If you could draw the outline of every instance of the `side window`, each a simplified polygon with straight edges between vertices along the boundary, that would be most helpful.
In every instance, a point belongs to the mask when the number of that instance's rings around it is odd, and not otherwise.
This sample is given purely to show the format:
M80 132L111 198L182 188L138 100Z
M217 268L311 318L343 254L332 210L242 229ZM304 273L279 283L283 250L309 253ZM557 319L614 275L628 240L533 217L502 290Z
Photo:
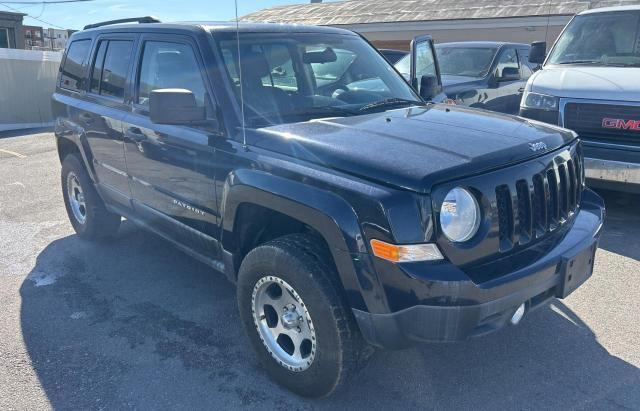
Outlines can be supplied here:
M103 69L105 56L108 43L108 41L100 41L99 45L93 66L91 80L91 84L90 88L91 92L98 94L100 93L100 88L101 74Z
M188 45L184 44L153 41L149 41L145 43L139 71L137 99L138 104L147 105L151 91L156 89L177 88L190 90L194 95L198 105L204 107L206 91L200 70L193 49Z
M84 88L83 75L84 75L83 71L91 46L91 40L79 40L71 43L68 48L67 55L62 68L60 87L74 91L78 91Z
M529 56L529 50L523 49L518 50L518 56L520 64L521 71L521 75L523 80L527 80L533 73L533 71L529 64L528 60Z
M0 48L10 48L9 39L9 33L8 29L4 28L0 28Z
M112 97L123 99L128 70L131 57L133 41L119 41L109 41L104 59L104 64L101 78L99 94Z
M516 70L516 72L519 72L519 67L517 54L515 49L507 49L502 52L499 59L496 70L496 77L503 77L504 75L505 68L511 68Z
M435 63L434 56L432 50L431 43L428 41L422 41L416 45L416 77L419 83L421 77L425 75L436 76Z

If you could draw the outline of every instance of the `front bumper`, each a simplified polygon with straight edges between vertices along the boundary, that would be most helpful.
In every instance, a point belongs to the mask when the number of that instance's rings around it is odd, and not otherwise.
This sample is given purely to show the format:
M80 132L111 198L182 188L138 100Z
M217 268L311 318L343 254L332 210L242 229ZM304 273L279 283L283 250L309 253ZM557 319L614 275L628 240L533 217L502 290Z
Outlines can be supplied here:
M610 189L634 192L640 192L640 147L634 146L621 146L602 143L586 140L583 144L585 159L585 175L590 186L598 188Z
M375 346L394 349L410 346L417 342L452 342L486 334L505 327L519 306L524 303L527 313L557 297L563 298L585 281L591 273L594 254L601 234L605 211L602 199L590 190L585 190L581 208L570 230L556 246L534 263L489 282L478 284L471 281L447 281L429 282L427 288L447 290L449 294L446 299L429 298L434 304L419 304L391 313L375 314L353 309L354 314L364 338ZM568 287L566 280L572 278L566 273L572 273L574 262L586 255L591 268L586 272L576 273L575 283ZM425 284L413 275L417 294ZM436 303L443 300L443 304Z

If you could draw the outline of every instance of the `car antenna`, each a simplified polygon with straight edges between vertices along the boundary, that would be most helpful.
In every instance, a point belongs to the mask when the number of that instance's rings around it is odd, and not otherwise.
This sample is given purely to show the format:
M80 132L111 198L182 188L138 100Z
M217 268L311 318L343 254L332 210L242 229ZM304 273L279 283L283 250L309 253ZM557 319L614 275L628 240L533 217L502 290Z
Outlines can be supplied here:
M246 139L244 104L243 88L242 73L242 67L240 51L240 41L238 9L238 0L235 0L236 31L237 48L238 62L238 72L240 87L241 112L242 122L242 127L243 147L246 151L247 148Z
M551 6L551 0L549 0L547 10L547 22L545 34L545 38L544 40L546 44L548 41L548 35L550 22Z

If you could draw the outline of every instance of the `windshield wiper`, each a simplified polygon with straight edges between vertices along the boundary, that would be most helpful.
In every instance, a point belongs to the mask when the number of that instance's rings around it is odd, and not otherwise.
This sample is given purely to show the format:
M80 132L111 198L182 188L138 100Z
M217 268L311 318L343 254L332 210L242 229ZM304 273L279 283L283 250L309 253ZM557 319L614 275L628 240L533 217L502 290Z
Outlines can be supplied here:
M316 116L328 117L326 116L350 116L358 114L355 111L337 106L320 106L316 107L304 107L293 111L283 112L275 111L263 113L253 116L247 118L247 122L255 126L268 126L282 123L278 120L303 120L307 117L311 116L313 119Z
M392 106L419 105L423 105L424 103L420 101L404 99L400 98L391 98L383 100L364 105L357 111L366 111L377 108Z
M601 64L604 62L597 60L573 60L571 61L565 61L556 63L554 63L559 65L578 64Z

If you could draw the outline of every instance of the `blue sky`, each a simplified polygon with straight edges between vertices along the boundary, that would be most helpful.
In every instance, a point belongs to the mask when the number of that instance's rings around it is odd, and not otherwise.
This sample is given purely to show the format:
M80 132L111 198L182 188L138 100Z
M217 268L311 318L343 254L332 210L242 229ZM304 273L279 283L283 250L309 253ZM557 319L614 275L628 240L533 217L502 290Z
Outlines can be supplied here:
M40 4L36 5L8 4L13 10L4 5L0 4L0 10L14 11L18 9L23 12L52 24L48 24L28 17L24 18L24 24L51 27L59 26L71 29L80 29L85 25L93 22L137 16L151 15L159 17L163 21L216 20L232 20L235 15L234 0L94 0L84 3L54 4L44 7ZM308 0L238 0L239 16L271 6L308 2ZM24 0L37 2L39 0Z

